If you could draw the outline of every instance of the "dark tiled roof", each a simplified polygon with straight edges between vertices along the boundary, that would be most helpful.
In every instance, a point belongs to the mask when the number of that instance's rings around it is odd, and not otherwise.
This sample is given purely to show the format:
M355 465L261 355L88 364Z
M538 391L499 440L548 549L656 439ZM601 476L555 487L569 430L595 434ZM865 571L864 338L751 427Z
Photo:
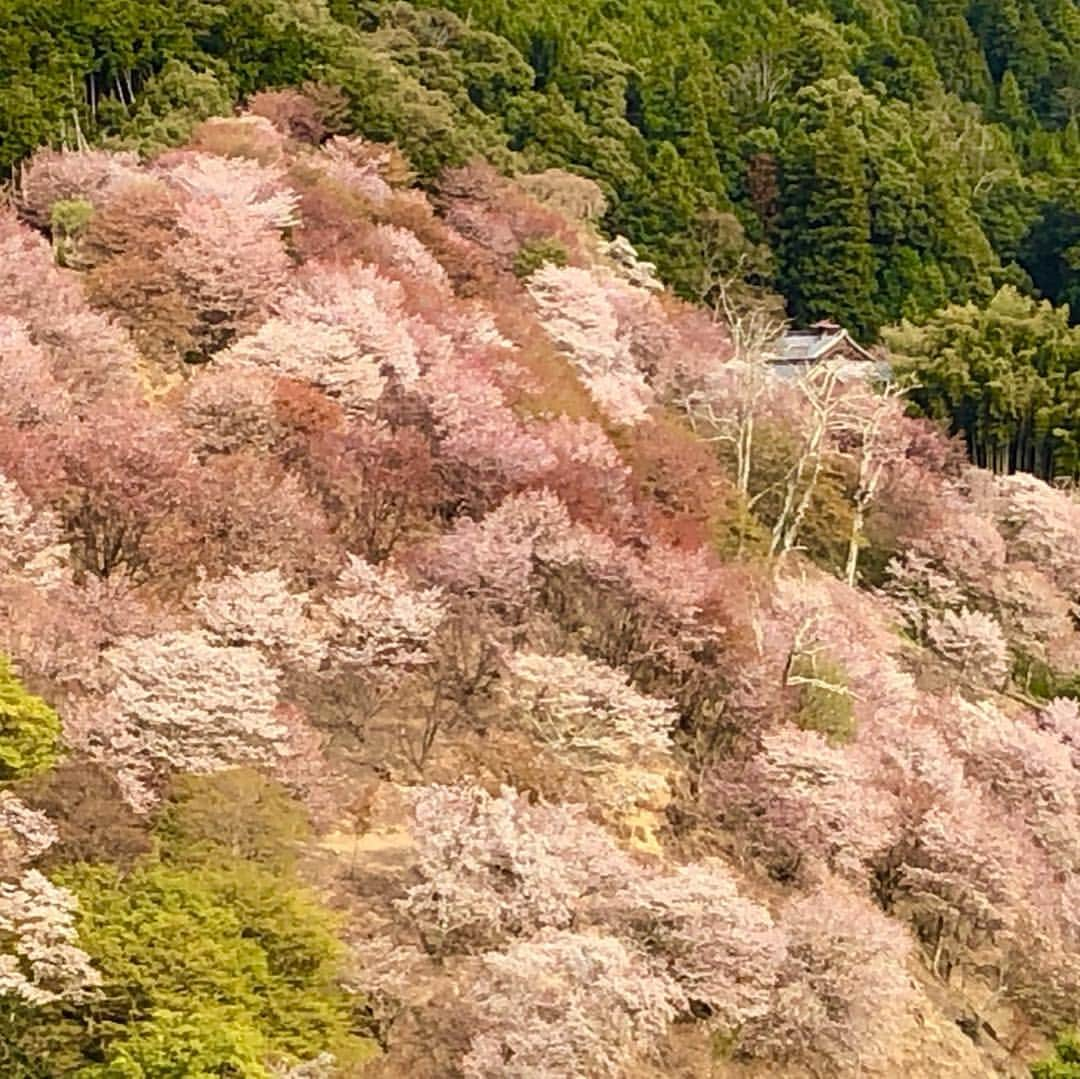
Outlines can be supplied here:
M825 325L805 330L789 330L780 340L775 351L770 359L777 364L794 364L814 362L827 358L840 349L849 350L855 357L869 361L874 357L855 342L845 330L832 324Z

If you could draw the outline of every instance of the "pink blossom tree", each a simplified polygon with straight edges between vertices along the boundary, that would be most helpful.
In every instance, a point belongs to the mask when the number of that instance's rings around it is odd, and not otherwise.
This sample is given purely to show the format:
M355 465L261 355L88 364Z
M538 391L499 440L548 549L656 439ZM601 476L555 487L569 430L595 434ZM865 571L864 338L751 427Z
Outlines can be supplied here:
M585 1075L611 1079L629 1074L654 1053L683 1000L676 984L651 970L645 960L615 938L550 929L512 946L506 953L490 952L484 957L484 971L469 988L475 1032L461 1067L466 1079L512 1079L524 1075L542 1079L572 1079Z
M0 315L0 363L5 373L5 391L0 406L0 417L18 427L26 427L60 420L70 406L68 395L53 375L45 350L33 343L23 323L15 319Z
M602 411L616 423L633 425L643 419L653 400L653 394L635 360L632 337L620 323L617 301L625 301L631 286L603 281L597 274L577 267L557 267L549 262L530 276L528 286L542 324L556 345L569 356Z
M957 667L962 676L993 687L1001 685L1009 670L1009 648L999 624L991 615L964 607L958 611L947 610L930 621L927 627L927 636L929 645L944 658Z
M93 149L65 150L57 151L43 147L33 154L20 168L18 174L17 205L24 217L39 228L50 227L52 209L58 202L80 199L97 208L105 205L116 190L141 175L137 154Z
M86 702L69 713L66 734L72 742L115 773L132 805L144 810L154 803L160 778L171 771L212 772L244 763L274 762L287 732L277 715L279 675L258 650L249 646L218 645L206 632L168 631L151 637L123 638L103 655L112 684L103 702Z
M31 808L9 791L2 791L0 795L0 875L27 862L31 862L55 844L60 836L57 827L44 812Z
M596 900L593 910L607 930L633 942L664 973L677 983L689 1002L705 1007L720 1028L730 1031L769 1014L779 970L786 959L786 940L765 907L741 895L731 874L719 863L686 865L667 875L636 873L616 894Z
M61 521L49 511L36 510L18 485L0 473L0 575L14 574L42 584L57 580L62 574L68 552L62 542Z
M314 324L312 331L336 340L338 336L349 343L352 354L375 365L376 371L386 377L393 377L404 387L412 386L419 374L417 350L408 330L404 292L400 284L383 277L371 266L354 263L344 267L317 267L302 277L296 285L281 295L274 306L274 315L288 324L303 326Z
M224 577L214 580L203 578L194 604L201 626L226 646L257 646L279 665L318 666L326 649L309 614L309 595L291 591L280 570L246 571L233 568Z
M914 1000L913 987L905 966L911 943L902 927L869 905L869 901L836 882L828 882L813 892L789 901L778 922L787 939L787 948L770 1009L766 1014L749 1022L739 1034L740 1051L779 1063L828 1068L835 1074L881 1058L901 1015Z
M70 891L51 882L37 870L29 869L17 881L0 881L0 936L7 946L0 953L0 996L13 997L25 1005L38 1006L62 1000L79 1002L102 983L87 954L78 947L75 924L76 898Z
M501 687L507 711L558 757L585 771L610 769L613 765L630 761L645 762L664 756L671 748L671 731L677 717L672 703L645 696L632 687L626 674L580 655L555 656L518 651L507 659L507 678Z
M291 319L273 317L263 323L255 333L240 339L216 358L215 365L233 377L237 374L261 371L310 383L340 403L347 413L357 416L369 412L382 393L385 383L379 369L378 357L360 350L352 334L341 327L318 322L311 318Z
M785 728L762 736L760 750L746 762L738 776L715 774L706 782L710 800L726 823L744 835L752 852L763 854L779 874L814 877L824 864L856 880L865 879L869 862L889 847L895 830L896 806L893 799L871 787L872 764L858 747L833 748L819 732Z
M183 549L188 522L185 518L197 480L189 444L171 418L146 408L137 411L119 404L100 407L80 417L73 417L50 435L48 448L56 460L57 468L41 471L36 480L62 522L63 536L71 548L73 560L80 571L105 578L121 570L134 577L163 576L176 569L191 552Z
M185 427L193 433L200 456L248 450L268 452L284 434L275 416L275 393L277 382L272 372L255 369L230 369L228 365L201 370L187 385L178 410Z
M271 298L283 288L292 267L282 241L276 204L246 202L247 187L241 182L237 197L223 201L217 198L191 199L179 208L176 240L164 253L164 265L174 277L184 298L196 314L195 339L204 354L220 350L241 334L254 328L265 317Z
M530 803L527 796L505 787L497 798L471 786L420 788L415 796L413 829L422 883L411 888L402 906L433 950L468 950L500 942L514 936L527 936L544 927L569 928L580 918L587 898L615 887L632 872L632 864L603 829L587 820L582 807Z
M1061 591L1074 602L1080 601L1080 552L1074 539L1080 529L1080 504L1066 492L1058 490L1029 474L1019 473L998 479L996 496L993 505L997 521L1006 540L1010 558L1029 561L1050 575Z
M330 656L333 663L366 676L394 678L402 672L426 661L426 650L435 632L446 616L446 608L438 589L424 589L413 586L403 572L388 566L376 567L355 556L349 556L348 564L339 577L336 592L327 603L332 622L330 638Z

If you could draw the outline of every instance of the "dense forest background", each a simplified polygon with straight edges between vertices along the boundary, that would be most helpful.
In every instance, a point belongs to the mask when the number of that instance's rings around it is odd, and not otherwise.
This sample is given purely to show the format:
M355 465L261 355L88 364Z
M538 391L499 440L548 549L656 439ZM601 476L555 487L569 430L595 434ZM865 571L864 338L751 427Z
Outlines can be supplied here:
M988 302L1003 284L1076 308L1080 299L1080 16L1070 0L816 0L812 2L646 2L451 0L444 5L347 0L249 0L225 3L111 0L4 0L0 13L0 166L7 170L39 143L80 139L148 149L183 138L193 124L261 88L316 81L342 90L342 125L399 144L423 178L481 155L511 171L564 166L597 180L607 197L605 227L626 234L684 295L704 299L726 273L781 292L796 323L835 318L868 340L901 317L920 318L950 303Z

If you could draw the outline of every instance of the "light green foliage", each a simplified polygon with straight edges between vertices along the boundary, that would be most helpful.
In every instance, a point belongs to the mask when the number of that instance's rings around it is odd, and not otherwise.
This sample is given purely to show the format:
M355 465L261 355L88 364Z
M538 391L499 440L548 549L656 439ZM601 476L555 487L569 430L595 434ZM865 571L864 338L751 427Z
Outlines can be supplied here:
M798 708L794 720L800 728L819 732L834 744L842 744L851 740L855 732L852 697L848 691L847 679L842 667L828 656L817 652L800 654L793 658L788 675L789 681L798 689Z
M355 1059L368 1048L350 1034L350 999L334 983L341 952L329 914L291 881L252 864L236 863L230 866L175 867L162 864L147 864L124 876L113 867L76 866L58 873L56 879L75 892L80 901L79 940L104 978L103 997L83 1008L83 1023L104 1041L105 1065L81 1073L94 1076L156 1076L153 1061L202 1059L205 1075L226 1075L230 1065L242 1076L266 1076L262 1063L275 1052L306 1060L327 1049ZM206 1017L206 1025L188 1022L174 1028L170 1016Z
M170 863L185 864L203 863L226 864L239 859L269 868L291 869L297 849L308 836L308 825L303 811L280 786L251 769L236 769L205 776L184 775L177 777L156 826L156 832L160 839L162 858Z
M0 780L20 779L49 768L56 761L60 731L60 721L55 711L40 698L28 692L13 673L8 659L0 654Z
M1080 1034L1074 1031L1062 1034L1058 1039L1053 1053L1030 1067L1033 1079L1080 1079Z
M1080 331L1068 327L1068 311L1026 298L1007 285L984 308L973 304L949 307L918 325L906 322L886 334L898 369L917 384L910 397L928 416L948 421L954 433L963 433L975 463L999 471L1025 469L1047 477L1077 474L1080 463Z
M14 1079L66 1075L97 1079L156 1079L160 1077L270 1079L270 1064L297 1062L332 1052L347 1076L375 1053L374 1042L355 1034L361 1002L337 983L342 957L335 918L300 883L292 868L295 846L306 834L303 812L280 787L250 771L240 770L211 777L179 778L156 826L159 853L126 870L113 865L74 864L58 869L52 877L79 897L78 940L103 978L102 992L82 1005L0 1015L0 1068Z
M75 237L88 225L94 213L94 209L91 203L84 199L59 200L53 205L50 212L50 226L54 234L59 234L66 237Z

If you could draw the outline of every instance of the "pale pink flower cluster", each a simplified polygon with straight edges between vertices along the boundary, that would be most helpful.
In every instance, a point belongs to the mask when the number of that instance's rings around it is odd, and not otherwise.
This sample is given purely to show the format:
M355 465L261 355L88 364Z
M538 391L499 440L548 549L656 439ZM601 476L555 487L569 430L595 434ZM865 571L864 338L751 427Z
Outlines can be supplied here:
M178 163L163 173L166 180L195 200L207 202L220 208L241 208L253 221L278 231L299 224L298 208L299 196L287 186L284 170L277 166L265 165L249 158L220 156L202 153L189 153L183 155Z
M681 995L671 980L650 969L645 959L616 938L549 928L501 953L494 952L484 956L484 969L468 991L476 1029L461 1068L466 1079L570 1079L586 1075L600 1079L618 1079L631 1073L650 1056L678 1011Z
M223 644L233 646L255 646L263 649L271 656L288 663L317 668L325 647L308 612L309 598L308 593L297 593L290 590L280 570L248 571L233 568L222 578L213 581L204 579L195 600L195 611L203 627Z
M10 951L0 952L0 996L12 996L31 1006L39 1006L59 1000L80 1001L102 983L87 954L78 947L74 918L77 900L69 890L55 885L37 870L29 869L16 881L0 882L0 938L9 943Z
M618 763L637 760L644 762L671 749L671 730L678 716L672 703L646 696L630 686L628 675L580 655L544 655L520 651L507 659L507 678L501 683L506 706L532 734L559 756L569 758L581 770L603 769Z
M326 602L332 625L329 630L329 657L336 666L375 680L392 680L410 668L429 662L428 645L448 614L440 589L415 587L403 572L387 565L375 566L351 554L347 566L338 578L335 594Z
M96 208L104 205L119 187L142 176L137 155L129 152L114 152L94 149L57 151L45 148L37 150L18 170L17 199L20 211L38 227L49 227L52 208L57 202L78 199L85 200Z
M528 289L536 305L541 323L558 348L569 356L599 407L615 422L632 425L644 419L654 395L634 359L631 337L621 325L615 300L630 287L619 282L603 280L596 272L576 267L560 267L548 263L532 274L528 281Z
M383 177L382 172L390 158L385 151L375 151L373 145L358 137L333 136L322 148L319 157L319 164L329 178L376 206L386 201L392 195L392 189Z
M513 935L532 933L544 927L569 928L587 896L615 887L630 872L631 864L603 829L588 820L582 807L530 803L527 796L507 787L496 798L473 786L427 786L415 792L413 831L423 883L412 887L401 906L434 943L466 950L489 945Z
M16 864L32 861L51 847L60 838L56 826L44 812L32 809L9 791L0 791L0 853Z

